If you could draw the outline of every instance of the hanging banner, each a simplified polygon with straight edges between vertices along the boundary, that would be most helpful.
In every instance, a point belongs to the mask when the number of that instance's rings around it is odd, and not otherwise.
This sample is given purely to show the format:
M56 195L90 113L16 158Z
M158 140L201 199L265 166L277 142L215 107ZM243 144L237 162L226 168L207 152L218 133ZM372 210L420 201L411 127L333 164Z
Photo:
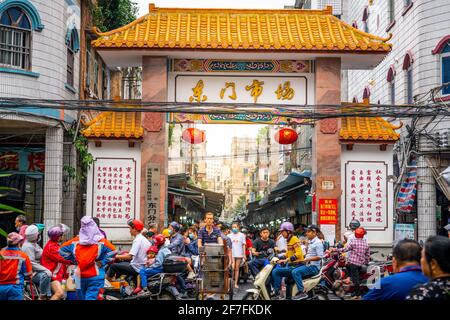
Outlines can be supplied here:
M338 208L337 199L319 199L319 224L322 225L328 225L326 224L336 225L337 223L337 216Z
M121 226L126 225L127 219L135 219L135 213L136 203L135 199L136 181L136 163L134 159L97 158L94 163L93 168L93 187L92 216L102 220L102 225L109 226L119 225Z

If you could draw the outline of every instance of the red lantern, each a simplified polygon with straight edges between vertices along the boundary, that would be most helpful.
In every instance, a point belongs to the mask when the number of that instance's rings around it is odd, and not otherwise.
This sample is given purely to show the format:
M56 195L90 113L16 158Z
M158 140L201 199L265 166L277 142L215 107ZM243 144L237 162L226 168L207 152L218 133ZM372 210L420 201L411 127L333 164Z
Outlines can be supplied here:
M187 142L193 144L199 144L204 142L206 138L205 132L201 130L193 128L189 128L185 130L184 130L182 134L182 139Z
M288 128L283 128L276 133L274 139L280 144L284 145L289 144L293 144L298 139L298 135L296 131L292 129Z

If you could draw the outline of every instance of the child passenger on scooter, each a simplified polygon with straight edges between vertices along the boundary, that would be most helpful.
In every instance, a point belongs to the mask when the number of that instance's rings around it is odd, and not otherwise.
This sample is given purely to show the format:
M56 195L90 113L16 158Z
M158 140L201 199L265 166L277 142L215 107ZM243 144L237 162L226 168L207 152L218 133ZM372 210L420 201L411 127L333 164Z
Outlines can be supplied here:
M149 268L156 260L156 254L159 252L158 247L154 246L151 246L147 251L147 259L145 264L145 268ZM137 285L135 290L134 293L138 293L142 290L140 276L138 276L137 279Z

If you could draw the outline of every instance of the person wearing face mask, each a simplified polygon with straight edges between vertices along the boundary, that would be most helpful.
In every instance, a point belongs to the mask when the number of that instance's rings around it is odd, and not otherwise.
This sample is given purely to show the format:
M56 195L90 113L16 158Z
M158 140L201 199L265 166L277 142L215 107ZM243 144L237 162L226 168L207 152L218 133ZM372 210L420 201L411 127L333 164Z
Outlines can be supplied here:
M146 232L145 236L152 244L152 245L154 244L154 240L153 238L157 233L157 225L155 223L151 223L148 228L147 232Z
M64 295L64 290L62 286L62 282L66 275L67 266L72 264L70 260L64 259L59 253L60 248L62 239L64 235L68 233L69 229L66 225L62 224L58 224L48 230L48 234L49 240L45 247L44 247L41 259L42 266L48 269L52 273L51 282L51 287L53 294L50 300L59 300L63 299Z
M246 238L244 234L240 232L239 223L235 222L232 225L232 233L228 236L232 243L232 270L234 270L234 285L236 289L238 289L240 265L243 260L244 262L246 258L245 253L246 248L245 242L246 244Z
M186 247L187 251L192 255L197 256L199 255L198 249L198 245L197 241L198 237L197 234L197 230L195 226L192 226L188 228L188 234L187 239L189 239L190 240L185 242L186 243L187 242Z

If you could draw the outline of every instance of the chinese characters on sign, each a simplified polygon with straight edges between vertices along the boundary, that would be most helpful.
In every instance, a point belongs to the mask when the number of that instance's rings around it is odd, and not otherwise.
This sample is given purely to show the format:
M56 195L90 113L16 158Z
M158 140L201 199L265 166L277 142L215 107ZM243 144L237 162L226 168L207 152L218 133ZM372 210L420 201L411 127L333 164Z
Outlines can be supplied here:
M245 87L246 91L250 91L251 92L250 94L252 97L255 103L256 103L259 97L262 94L263 90L264 81L253 80L252 84Z
M0 153L0 170L3 171L18 171L19 169L19 156L18 152L14 152L8 151L10 152L6 152Z
M415 240L415 229L414 224L395 224L395 232L394 241L397 242L404 239L410 239Z
M126 221L135 217L135 205L136 165L134 159L119 159L97 158L94 165L93 188L93 216L102 220L102 224L111 225L126 225Z
M199 80L194 88L192 88L193 94L193 95L189 97L189 102L204 102L207 100L207 96L205 95L203 95L204 82L201 80Z
M320 225L327 224L337 224L337 216L338 208L337 199L319 199L319 223Z
M345 191L346 211L346 225L353 219L359 220L364 228L383 229L387 226L387 166L384 162L356 162L350 161L346 163L346 187Z
M244 103L259 103L268 104L272 103L281 104L291 104L302 105L307 104L308 77L304 76L291 77L287 76L262 77L248 76L237 76L233 77L225 76L175 75L175 102L216 103L231 103L235 102Z
M285 81L284 83L280 84L275 92L277 100L291 100L294 98L295 92L291 85L290 81ZM264 81L253 80L251 84L245 86L245 90L248 91L253 100L254 103L257 103L259 98L263 92L264 88ZM205 86L203 80L199 80L196 84L192 89L193 94L189 98L189 102L204 102L208 100L207 96L203 94L203 91ZM224 95L228 88L232 88L231 89L232 94L227 97L232 100L237 100L236 87L236 82L225 82L224 86L220 92L220 99L224 100Z
M278 88L275 92L278 100L292 100L294 97L295 92L293 88L291 88L291 84L290 81L286 81L283 85L281 84L279 84Z
M236 89L235 82L226 82L225 85L224 89L223 87L220 93L220 98L223 99L225 93L228 88L231 88L232 92L232 94L227 97L233 100L236 100L237 96L236 95Z
M159 221L160 203L160 166L157 164L148 164L146 178L147 176L147 193L146 197L147 213L147 224L154 223L158 225Z
M40 174L45 172L45 153L44 149L40 148L0 148L0 171L32 172L33 173Z

